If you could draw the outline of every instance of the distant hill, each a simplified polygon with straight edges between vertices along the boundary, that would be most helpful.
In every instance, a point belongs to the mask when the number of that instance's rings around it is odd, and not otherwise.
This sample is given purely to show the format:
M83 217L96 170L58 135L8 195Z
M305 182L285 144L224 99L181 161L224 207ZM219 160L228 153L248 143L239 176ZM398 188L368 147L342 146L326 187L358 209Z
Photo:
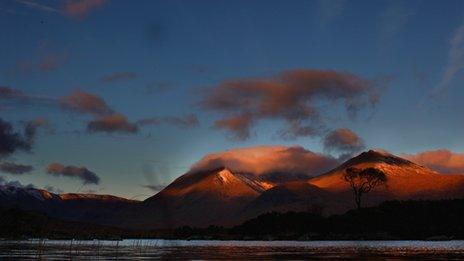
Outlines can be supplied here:
M139 204L141 202L108 195L84 194L71 193L61 194L56 194L40 189L11 186L0 186L0 208L14 208L46 214L51 217L68 220L96 223L110 223L108 219L131 206Z

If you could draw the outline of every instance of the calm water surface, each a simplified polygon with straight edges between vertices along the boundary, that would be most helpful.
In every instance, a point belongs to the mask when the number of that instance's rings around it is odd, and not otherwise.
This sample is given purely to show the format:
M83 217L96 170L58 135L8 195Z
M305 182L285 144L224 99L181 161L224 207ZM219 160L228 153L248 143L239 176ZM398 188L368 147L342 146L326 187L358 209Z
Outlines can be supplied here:
M56 240L30 240L20 241L2 240L0 244L0 260L86 260L124 260L133 259L140 260L163 259L230 259L252 260L275 259L287 259L299 260L303 259L346 260L451 260L464 260L464 241L440 241L436 242L428 241L219 241L155 240L138 240L104 241L100 240L86 241Z

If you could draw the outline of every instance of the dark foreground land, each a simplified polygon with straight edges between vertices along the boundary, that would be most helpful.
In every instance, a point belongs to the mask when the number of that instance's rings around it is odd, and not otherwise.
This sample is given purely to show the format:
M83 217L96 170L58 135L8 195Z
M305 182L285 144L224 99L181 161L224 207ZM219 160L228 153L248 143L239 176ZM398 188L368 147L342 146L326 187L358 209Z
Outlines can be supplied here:
M427 201L392 201L383 203L379 206L350 211L342 215L326 217L306 212L269 213L261 215L232 228L226 228L213 226L206 228L198 228L184 227L168 230L138 231L98 225L54 219L39 213L22 211L15 209L0 209L0 237L5 238L93 239L153 238L176 239L263 240L437 240L464 239L464 198L455 200Z

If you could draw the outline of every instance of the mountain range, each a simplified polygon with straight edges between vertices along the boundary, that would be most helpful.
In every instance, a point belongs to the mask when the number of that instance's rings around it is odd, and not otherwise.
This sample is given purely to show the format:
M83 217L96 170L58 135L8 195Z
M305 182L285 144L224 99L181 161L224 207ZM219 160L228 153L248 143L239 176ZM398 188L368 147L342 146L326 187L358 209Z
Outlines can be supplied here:
M373 206L387 200L428 199L451 199L464 197L464 175L455 175L441 174L407 160L385 152L370 150L350 159L331 171L315 177L300 176L296 179L277 178L287 173L275 173L272 180L246 173L235 173L224 167L206 171L190 172L179 177L157 194L143 201L130 200L108 195L78 194L54 194L44 190L6 186L0 186L0 207L11 207L42 212L56 218L138 229L172 228L182 226L194 226L203 227L211 225L232 226L264 213L274 211L283 212L291 210L316 212L324 215L341 214L355 207L351 187L343 178L344 170L349 167L364 168L372 167L382 170L387 178L386 184L376 188L365 196L362 205Z

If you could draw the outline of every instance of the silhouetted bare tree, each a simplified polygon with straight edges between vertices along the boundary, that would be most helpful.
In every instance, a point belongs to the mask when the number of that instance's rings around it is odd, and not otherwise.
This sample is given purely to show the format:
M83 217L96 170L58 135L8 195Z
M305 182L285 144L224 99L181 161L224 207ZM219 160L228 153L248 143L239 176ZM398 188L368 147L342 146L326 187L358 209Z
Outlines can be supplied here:
M381 170L372 167L364 169L360 169L352 167L345 169L344 180L349 182L354 194L355 202L358 209L362 208L361 207L361 201L362 195L369 192L374 188L380 185L386 184L387 180L385 173Z

